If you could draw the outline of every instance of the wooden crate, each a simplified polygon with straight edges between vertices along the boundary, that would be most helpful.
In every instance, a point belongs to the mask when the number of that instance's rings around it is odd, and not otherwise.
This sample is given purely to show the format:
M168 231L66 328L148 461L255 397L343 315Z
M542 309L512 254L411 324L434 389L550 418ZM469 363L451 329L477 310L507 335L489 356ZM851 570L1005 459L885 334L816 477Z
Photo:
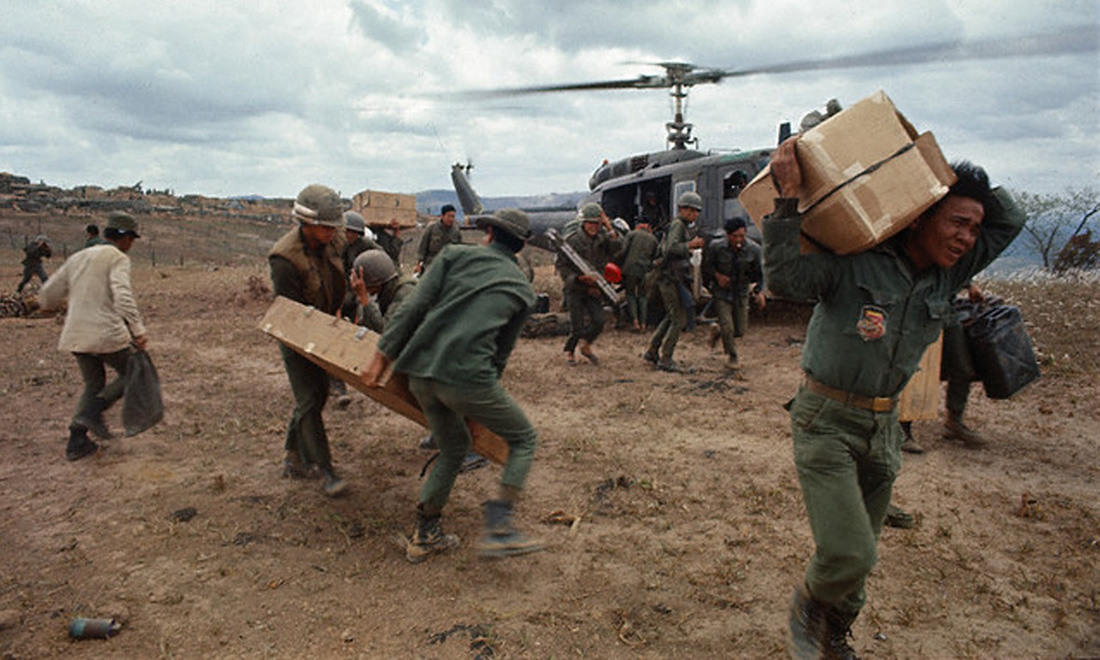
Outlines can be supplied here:
M906 385L899 397L899 421L931 420L938 418L938 404L941 387L940 380L940 369L943 344L943 332L940 337L926 349L919 365L918 370Z
M335 376L394 411L427 428L427 421L416 399L408 389L406 378L401 374L395 374L384 387L372 388L363 383L359 375L373 358L379 336L367 329L283 297L278 296L267 311L259 325L261 330L302 355ZM476 422L467 422L472 435L474 451L499 464L505 463L508 453L508 446L504 440Z
M401 228L414 228L417 224L417 218L416 199L414 195L400 194L365 190L352 197L352 209L362 215L369 226L388 226L395 219Z

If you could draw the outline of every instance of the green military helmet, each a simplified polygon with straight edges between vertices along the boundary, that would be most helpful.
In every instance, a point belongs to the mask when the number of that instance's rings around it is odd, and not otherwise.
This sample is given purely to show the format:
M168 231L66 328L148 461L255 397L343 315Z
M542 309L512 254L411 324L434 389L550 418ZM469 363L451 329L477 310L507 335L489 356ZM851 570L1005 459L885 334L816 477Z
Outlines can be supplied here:
M353 271L358 273L366 288L379 287L399 276L390 256L381 249L370 249L359 254L353 264Z
M516 208L506 208L496 211L490 216L481 216L476 219L476 226L484 230L486 226L493 226L509 233L518 239L525 241L531 236L531 225L527 214Z
M686 207L695 209L701 212L703 209L703 200L701 196L695 192L689 191L681 194L676 205L680 208Z
M109 214L106 229L115 230L120 233L128 233L136 238L140 238L138 223L134 217L127 213L120 211L116 211Z
M311 184L303 189L297 196L294 206L294 216L300 223L339 228L344 226L344 205L339 195L332 188L319 184Z
M366 234L366 222L362 215L357 212L348 210L350 211L344 211L343 216L346 229L357 233L362 236Z
M586 204L582 207L580 215L581 215L584 221L589 221L598 220L603 213L603 210L599 203L591 202Z

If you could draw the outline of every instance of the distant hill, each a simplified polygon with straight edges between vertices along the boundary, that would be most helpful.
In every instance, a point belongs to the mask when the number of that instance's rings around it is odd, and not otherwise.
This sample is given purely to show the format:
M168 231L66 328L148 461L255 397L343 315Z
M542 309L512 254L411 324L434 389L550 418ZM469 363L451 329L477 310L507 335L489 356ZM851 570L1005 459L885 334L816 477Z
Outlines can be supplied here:
M575 208L586 193L580 192L570 193L552 193L541 195L489 197L482 198L485 208L490 211L502 208L514 207L519 208L549 208L568 207ZM461 218L463 214L456 194L453 189L435 189L416 193L418 211L424 213L437 216L440 208L446 204L451 204L457 209L457 216Z

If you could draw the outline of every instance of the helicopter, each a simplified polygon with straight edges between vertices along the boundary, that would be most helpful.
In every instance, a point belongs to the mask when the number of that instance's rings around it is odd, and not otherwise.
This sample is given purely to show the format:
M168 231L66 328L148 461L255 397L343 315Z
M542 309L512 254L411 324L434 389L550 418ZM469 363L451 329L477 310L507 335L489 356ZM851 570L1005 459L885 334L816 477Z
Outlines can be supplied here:
M468 91L460 95L468 99L486 99L534 94L578 92L621 89L668 89L672 104L672 119L666 123L666 149L602 162L588 179L588 191L577 206L590 202L600 203L610 218L622 218L631 228L653 209L646 209L647 198L654 198L665 218L675 217L677 200L682 193L691 191L703 196L704 208L698 219L700 235L713 236L721 234L726 220L736 216L745 220L750 236L759 241L759 232L737 197L746 184L768 165L774 146L745 150L699 150L692 124L686 120L685 108L690 88L702 84L716 84L728 78L865 67L1096 52L1100 31L1095 25L1057 32L968 42L946 42L846 56L799 61L742 69L721 69L677 61L640 63L661 68L664 74L612 80ZM576 209L525 209L531 219L535 245L549 248L553 244L542 236L552 230L560 233L576 215ZM454 165L450 176L467 215L485 212L468 179L469 167ZM802 120L800 128L826 119L841 109L834 98L827 103L825 113L813 110ZM793 135L790 121L778 125L776 146Z

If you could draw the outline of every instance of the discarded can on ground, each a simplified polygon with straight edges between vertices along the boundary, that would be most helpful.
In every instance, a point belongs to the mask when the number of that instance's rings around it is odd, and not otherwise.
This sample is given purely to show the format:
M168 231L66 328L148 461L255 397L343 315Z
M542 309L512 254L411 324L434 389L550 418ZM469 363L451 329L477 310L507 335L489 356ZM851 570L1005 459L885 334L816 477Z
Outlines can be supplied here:
M76 618L71 623L69 627L69 634L72 639L106 639L118 633L122 626L115 619L93 618Z

